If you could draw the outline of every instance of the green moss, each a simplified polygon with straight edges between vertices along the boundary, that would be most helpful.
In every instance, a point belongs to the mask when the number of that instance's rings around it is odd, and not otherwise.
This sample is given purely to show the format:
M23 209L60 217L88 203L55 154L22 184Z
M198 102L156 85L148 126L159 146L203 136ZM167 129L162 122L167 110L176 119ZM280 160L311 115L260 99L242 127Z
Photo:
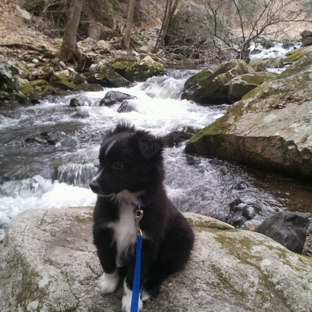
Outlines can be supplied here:
M61 73L53 73L50 79L50 84L55 87L59 87L59 88L67 90L68 89L74 89L74 85L68 81L65 75Z
M46 96L44 95L53 94L51 93L55 90L54 89L52 86L48 85L44 85L42 86L41 87L41 96Z
M34 80L29 82L30 85L33 86L41 86L49 84L47 83L48 82L42 79L37 79L39 80Z
M286 56L283 61L286 63L291 63L297 60L303 56L307 54L312 52L312 47L310 46L306 47L302 47L295 50L287 53Z
M124 70L129 67L133 66L135 62L133 61L119 61L112 63L111 66L113 69L119 70L117 69L121 70Z
M165 69L163 65L157 62L145 62L141 61L135 63L130 67L128 67L125 71L125 78L132 82L137 81L144 81L148 78L154 76L160 75L164 75L166 73Z
M21 84L19 90L20 88L20 91L24 94L30 94L32 91L32 87L30 83L28 82L23 83Z
M20 283L19 291L15 294L16 299L16 303L18 307L22 308L27 312L29 303L32 302L38 301L38 306L36 311L40 311L45 297L47 296L46 291L48 286L41 288L38 287L38 283L40 279L40 276L36 270L28 268L24 268L22 271L22 279Z
M184 88L186 89L194 85L200 84L213 74L212 70L208 69L205 69L203 70L189 78L185 83L185 84Z

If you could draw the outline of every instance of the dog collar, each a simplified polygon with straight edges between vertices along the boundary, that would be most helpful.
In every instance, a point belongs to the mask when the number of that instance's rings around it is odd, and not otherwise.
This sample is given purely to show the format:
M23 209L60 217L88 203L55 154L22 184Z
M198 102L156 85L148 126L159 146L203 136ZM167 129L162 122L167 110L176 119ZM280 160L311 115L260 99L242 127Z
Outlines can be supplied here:
M136 210L140 210L142 207L146 207L151 204L152 200L150 200L144 205L140 205L134 202L130 202L126 200L126 202L127 204L132 206L133 207L134 207L135 212Z

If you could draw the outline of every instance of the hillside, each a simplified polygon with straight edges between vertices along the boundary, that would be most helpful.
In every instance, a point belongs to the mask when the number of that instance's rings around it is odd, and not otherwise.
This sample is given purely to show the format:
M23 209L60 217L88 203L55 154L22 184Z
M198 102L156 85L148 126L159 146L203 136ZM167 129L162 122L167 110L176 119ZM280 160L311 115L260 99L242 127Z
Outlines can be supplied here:
M56 52L58 47L54 40L43 34L40 31L36 30L33 24L28 26L23 20L16 10L16 5L20 2L17 0L4 0L0 4L0 60L8 58L19 59L24 59L25 53L28 53L27 45L39 48L44 47L52 52ZM11 45L11 47L5 46L3 45Z

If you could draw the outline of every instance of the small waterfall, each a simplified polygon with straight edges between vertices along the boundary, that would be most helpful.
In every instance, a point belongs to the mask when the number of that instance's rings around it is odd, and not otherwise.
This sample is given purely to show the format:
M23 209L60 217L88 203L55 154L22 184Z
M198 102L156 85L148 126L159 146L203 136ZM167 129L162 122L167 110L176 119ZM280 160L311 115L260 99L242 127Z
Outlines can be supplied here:
M39 175L36 175L30 178L17 181L15 180L6 182L0 186L0 196L7 196L12 198L16 198L18 197L23 198L27 198L31 196L34 197L39 197L50 189L52 185L52 181L46 179Z
M56 178L60 183L62 182L67 184L70 185L78 186L87 187L94 176L96 174L97 170L93 163L84 164L80 164L73 163L60 166L57 170Z
M146 94L152 98L171 99L179 99L180 96L182 92L185 80L186 79L182 79L178 80L170 77L163 76L165 77L152 77L142 84L141 89L142 90L146 92Z

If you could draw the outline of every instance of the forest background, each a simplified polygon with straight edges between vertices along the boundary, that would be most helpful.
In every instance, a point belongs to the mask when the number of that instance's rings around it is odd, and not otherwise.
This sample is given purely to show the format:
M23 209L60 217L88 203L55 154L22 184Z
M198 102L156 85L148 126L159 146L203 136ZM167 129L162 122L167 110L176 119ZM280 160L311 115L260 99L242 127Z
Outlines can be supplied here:
M77 46L77 42L90 37L109 42L113 49L138 50L143 46L150 52L165 56L169 59L184 62L189 59L195 60L199 63L206 61L219 63L234 58L240 58L248 61L251 51L250 47L252 42L260 42L265 45L274 40L285 42L290 41L299 41L301 31L312 29L311 22L312 1L308 0L287 1L275 0L191 0L120 0L96 0L92 1L74 0L5 0L0 3L0 52L3 57L19 57L19 52L12 50L12 45L22 45L30 47L44 46L55 52L53 56L62 61L76 62L83 57ZM22 22L20 16L17 5L29 13L30 17Z

